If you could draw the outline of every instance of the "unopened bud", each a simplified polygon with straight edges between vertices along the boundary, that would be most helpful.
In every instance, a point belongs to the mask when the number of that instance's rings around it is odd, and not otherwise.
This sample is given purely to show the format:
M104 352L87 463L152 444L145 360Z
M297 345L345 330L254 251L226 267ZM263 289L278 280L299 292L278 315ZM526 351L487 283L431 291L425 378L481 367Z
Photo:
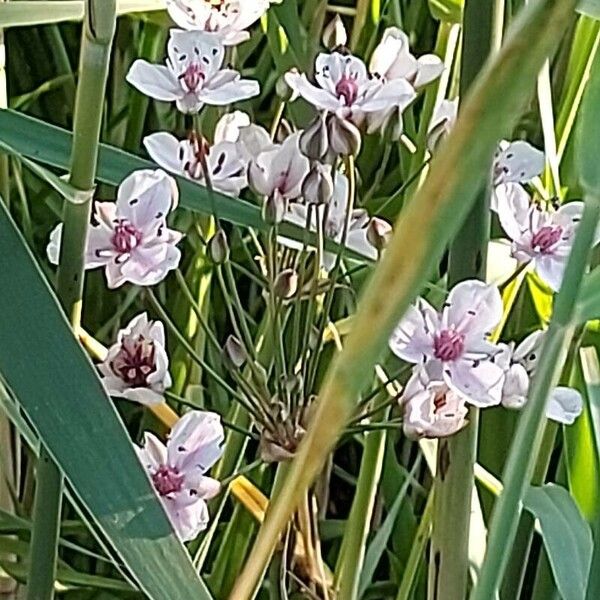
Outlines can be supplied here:
M229 258L229 246L226 233L222 229L218 229L208 243L208 249L211 260L216 264L224 264Z
M238 369L243 366L247 359L247 354L241 342L234 336L230 335L227 339L224 348L224 355L227 361L234 367Z
M361 144L361 134L357 127L352 123L345 119L341 119L332 114L328 120L328 131L330 148L336 153L342 155L351 155L356 156L360 152Z
M293 91L287 83L284 76L281 76L277 79L275 88L277 96L283 101L287 102L292 100Z
M326 155L328 151L328 134L326 120L326 113L322 112L312 122L301 134L299 140L299 146L302 153L312 160L318 161L323 159Z
M269 224L278 224L284 219L286 208L286 201L277 188L271 195L265 198L262 207L262 216L264 221Z
M346 46L348 37L345 26L339 14L336 14L334 18L329 22L323 31L322 39L324 46L330 50L332 50L341 46Z
M275 280L273 288L274 294L281 299L288 299L294 296L298 289L298 273L293 269L285 269L279 273Z
M302 185L302 195L305 201L309 203L320 204L325 204L329 202L333 196L334 186L330 167L319 162L315 162L304 179Z
M372 246L380 253L387 245L392 235L392 226L386 221L376 217L371 219L371 220L367 228L367 239Z

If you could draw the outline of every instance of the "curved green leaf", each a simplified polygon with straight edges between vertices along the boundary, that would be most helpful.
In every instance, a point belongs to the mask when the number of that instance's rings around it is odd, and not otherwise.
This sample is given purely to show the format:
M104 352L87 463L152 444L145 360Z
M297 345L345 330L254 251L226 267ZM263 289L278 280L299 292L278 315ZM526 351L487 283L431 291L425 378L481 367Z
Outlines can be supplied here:
M583 518L577 506L567 490L554 484L548 484L541 487L530 487L524 499L524 506L539 522L541 532L558 589L565 600L580 600L585 597L593 549L593 542L590 527Z
M190 597L208 599L210 595L196 573L187 553L176 537L146 474L138 460L128 436L92 365L73 335L59 305L4 206L0 201L0 340L0 374L38 432L48 450L63 472L74 493L93 517L100 531L110 541L137 583L149 598L157 600L186 600Z

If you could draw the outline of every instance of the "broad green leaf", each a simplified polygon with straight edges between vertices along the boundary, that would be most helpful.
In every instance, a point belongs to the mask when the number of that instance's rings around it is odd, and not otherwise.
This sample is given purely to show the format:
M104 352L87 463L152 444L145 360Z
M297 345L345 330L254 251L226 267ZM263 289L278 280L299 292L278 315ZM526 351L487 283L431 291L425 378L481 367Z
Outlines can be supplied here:
M27 1L0 3L0 28L47 24L73 20L82 20L84 13L84 0L38 0L31 0ZM164 0L120 0L117 5L117 13L121 15L129 13L161 10L165 8Z
M492 161L494 150L500 138L508 133L531 97L536 76L544 62L556 50L564 30L564 21L572 15L575 0L541 0L530 5L494 61L486 65L467 97L455 126L433 159L428 178L404 209L395 225L394 234L371 279L365 286L353 326L342 351L333 362L324 380L312 420L295 456L281 491L271 505L247 564L234 591L238 598L251 598L283 529L334 445L346 421L353 411L356 399L385 348L392 330L438 264L450 240L455 236L472 204Z
M65 171L69 169L72 140L72 134L63 129L10 110L0 110L0 140L9 148L11 153L24 156L39 162ZM214 214L219 218L232 223L265 231L267 225L261 217L260 209L251 203L216 192L211 192L206 188L183 177L176 177L180 192L180 205L192 211L207 215ZM154 163L109 145L101 143L100 147L97 177L100 182L116 186L130 173L139 169L153 169L158 168ZM280 234L298 241L314 240L314 235L297 226L287 223L281 223L279 227ZM365 257L347 249L346 256L364 261ZM335 252L338 247L332 240L326 240L326 248Z
M211 597L197 575L187 553L176 537L113 405L103 389L93 366L74 337L58 303L3 204L0 210L0 331L0 375L27 415L54 459L64 473L70 488L94 519L98 528L110 542L141 588L152 599L169 600Z
M461 23L462 21L464 5L464 0L428 0L429 9L433 17L438 20L445 22L456 23Z
M548 484L541 487L530 487L524 499L524 506L539 522L541 532L558 589L565 600L580 600L585 597L593 549L593 542L590 528L583 518L577 506L567 490L554 484Z

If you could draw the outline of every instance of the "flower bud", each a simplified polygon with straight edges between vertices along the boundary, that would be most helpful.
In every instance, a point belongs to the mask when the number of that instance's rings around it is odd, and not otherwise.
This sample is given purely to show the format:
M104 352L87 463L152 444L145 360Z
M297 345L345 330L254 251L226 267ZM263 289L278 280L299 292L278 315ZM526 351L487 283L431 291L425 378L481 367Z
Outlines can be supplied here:
M273 194L265 198L262 207L262 217L265 222L269 224L278 224L284 219L286 208L286 201L277 188Z
M309 158L313 160L322 160L326 155L328 151L328 134L326 122L326 113L322 112L312 122L301 134L299 140L299 146L302 153Z
M222 264L229 259L229 246L226 234L223 229L218 229L208 243L208 250L211 260L216 264Z
M234 367L238 369L243 366L247 359L247 353L239 340L235 336L231 335L227 339L224 348L224 355L227 362Z
M285 80L284 76L280 76L276 81L275 90L277 95L282 101L287 102L292 100L293 94L293 90L289 86Z
M330 167L321 163L315 162L302 182L302 195L305 201L309 203L320 204L325 204L329 202L333 196L334 186Z
M288 299L294 296L298 289L298 273L293 269L285 269L279 273L275 280L273 288L274 294L281 299Z
M324 46L330 50L346 45L348 38L345 26L339 14L336 14L334 18L327 24L323 31L322 40Z
M360 152L361 144L361 134L357 127L352 123L345 119L341 119L332 114L328 120L328 131L330 148L338 154L345 155L352 155L356 156Z
M380 253L387 245L392 235L392 226L386 221L376 217L371 219L371 220L367 228L367 239L372 246Z

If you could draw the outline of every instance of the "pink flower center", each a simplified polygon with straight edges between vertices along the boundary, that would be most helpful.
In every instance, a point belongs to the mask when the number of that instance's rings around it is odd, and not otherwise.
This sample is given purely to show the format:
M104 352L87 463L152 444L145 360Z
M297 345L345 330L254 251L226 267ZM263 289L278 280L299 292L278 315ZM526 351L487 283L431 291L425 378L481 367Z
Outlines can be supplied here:
M452 329L440 331L440 333L434 337L434 357L442 361L446 362L455 360L461 356L464 350L464 335Z
M355 78L345 75L337 82L335 90L338 98L344 98L345 104L347 106L351 106L356 100L358 93L358 85Z
M118 253L123 254L130 253L132 249L138 245L142 239L142 233L139 231L125 219L121 219L115 226L112 241L113 246Z
M178 470L167 465L161 465L152 476L152 480L155 488L161 496L166 496L172 493L179 492L182 488L184 479L184 475L179 473Z
M135 340L130 339L124 339L118 353L111 363L111 367L114 373L130 387L148 387L147 379L150 374L156 371L154 343L140 336Z
M201 66L197 63L191 63L186 69L184 73L180 76L188 92L195 92L200 84L204 81L205 77L204 73L202 71Z
M560 240L563 233L563 228L559 226L555 227L545 226L533 235L531 242L532 249L537 250L543 254L548 254L552 253L554 245Z

